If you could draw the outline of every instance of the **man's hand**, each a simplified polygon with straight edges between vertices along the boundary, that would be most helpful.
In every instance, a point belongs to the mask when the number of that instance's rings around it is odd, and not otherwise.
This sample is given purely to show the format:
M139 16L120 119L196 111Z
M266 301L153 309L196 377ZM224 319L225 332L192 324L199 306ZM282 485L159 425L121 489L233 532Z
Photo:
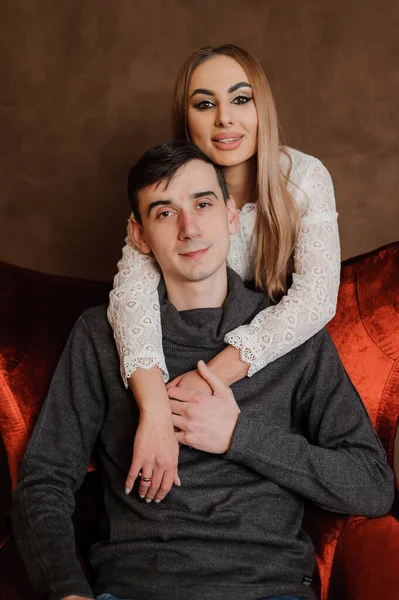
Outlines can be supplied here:
M178 430L176 435L178 442L209 453L221 454L227 452L230 445L231 439L240 411L237 403L229 387L222 382L202 361L198 362L198 371L200 375L209 385L214 394L186 389L179 387L172 387L168 389L172 411L173 424Z

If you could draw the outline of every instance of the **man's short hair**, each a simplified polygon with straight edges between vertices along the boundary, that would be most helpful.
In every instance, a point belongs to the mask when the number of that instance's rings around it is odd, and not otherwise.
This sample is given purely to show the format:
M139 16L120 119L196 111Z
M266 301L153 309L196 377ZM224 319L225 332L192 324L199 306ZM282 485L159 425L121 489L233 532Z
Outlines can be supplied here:
M214 167L219 185L221 189L223 198L226 203L229 196L222 168L214 163L196 146L190 142L183 140L165 143L154 147L147 151L135 164L130 171L128 179L128 196L133 214L136 220L142 225L142 221L139 210L139 203L138 196L140 191L145 188L166 181L167 187L178 170L193 160L199 160Z

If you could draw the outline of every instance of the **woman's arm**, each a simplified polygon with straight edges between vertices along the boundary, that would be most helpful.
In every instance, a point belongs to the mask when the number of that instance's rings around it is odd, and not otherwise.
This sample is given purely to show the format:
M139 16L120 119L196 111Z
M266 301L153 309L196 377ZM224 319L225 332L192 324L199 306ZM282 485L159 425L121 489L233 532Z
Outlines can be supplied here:
M277 305L270 307L259 313L249 325L242 326L224 336L225 342L239 350L240 361L249 364L248 376L252 375L265 366L298 346L311 337L330 321L335 314L340 272L340 248L333 185L328 171L317 159L310 157L308 167L296 186L291 187L292 193L305 194L306 202L300 226L300 231L294 255L294 269L292 286ZM238 374L243 369L231 354L229 358L226 351L226 359L220 354L213 362L212 367L217 373L229 359L231 365L223 367L229 370L230 382L233 378L234 363Z
M160 367L165 382L169 379L162 347L162 334L158 293L157 289L160 279L160 272L156 262L148 255L143 254L134 246L129 234L129 225L126 240L126 244L122 252L122 257L118 264L118 272L114 279L113 289L110 293L110 298L107 316L114 332L114 336L120 359L121 374L126 387L130 377L138 368L149 369L155 366Z
M139 489L139 494L148 501L153 499L162 500L170 489L174 482L179 485L177 469L178 453L178 444L174 433L168 397L165 384L168 378L168 374L162 346L162 334L158 293L157 289L160 279L160 271L155 261L149 256L143 254L136 249L130 236L130 227L128 227L126 242L121 259L118 264L118 272L114 279L114 287L110 294L110 301L108 311L108 319L114 331L114 336L120 359L121 374L126 387L130 386L140 410L140 420L134 441L132 463L125 483L126 493L130 492L139 473L142 469L142 477L151 480L146 482L142 479Z

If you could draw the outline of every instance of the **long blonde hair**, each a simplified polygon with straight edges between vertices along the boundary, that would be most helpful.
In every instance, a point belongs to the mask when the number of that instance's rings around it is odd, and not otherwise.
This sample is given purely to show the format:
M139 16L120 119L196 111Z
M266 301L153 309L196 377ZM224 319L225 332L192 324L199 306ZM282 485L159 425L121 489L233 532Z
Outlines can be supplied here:
M287 173L282 172L280 166L280 153L282 149L280 142L277 115L274 101L266 75L259 62L247 52L237 46L228 44L214 48L208 47L197 50L186 60L177 78L175 90L173 112L173 126L175 139L190 139L187 116L188 108L188 88L191 77L196 68L204 61L217 55L229 56L237 62L244 70L252 87L258 118L257 163L256 189L257 213L254 235L257 242L255 272L255 281L258 288L267 292L270 298L276 301L287 292L287 277L291 272L293 261L293 255L299 232L300 216L297 204L287 188L287 183L291 167L291 161L287 152L290 166Z

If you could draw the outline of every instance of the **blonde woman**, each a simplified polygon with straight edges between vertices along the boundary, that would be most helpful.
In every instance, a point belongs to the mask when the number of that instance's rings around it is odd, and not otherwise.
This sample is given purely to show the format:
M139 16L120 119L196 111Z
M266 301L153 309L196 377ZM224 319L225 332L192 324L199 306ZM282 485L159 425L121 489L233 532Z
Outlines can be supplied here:
M214 373L229 385L256 372L304 342L321 329L335 314L340 268L340 249L333 186L329 173L319 160L280 144L275 106L266 75L258 62L244 50L230 44L214 48L204 48L193 53L184 64L176 82L173 114L175 139L190 139L217 164L223 166L228 189L240 212L240 229L231 239L229 265L246 280L252 280L276 303L262 312L249 324L230 332L225 338L226 348L208 364ZM108 313L121 361L121 374L126 386L130 385L140 410L140 422L134 442L133 460L126 482L126 493L130 492L137 477L141 476L138 494L148 502L163 500L173 484L180 485L178 474L178 445L173 427L167 386L168 374L162 348L162 336L157 288L161 273L152 258L142 254L133 245L129 226L127 240L111 294ZM173 385L207 391L209 387L196 370L174 380Z

